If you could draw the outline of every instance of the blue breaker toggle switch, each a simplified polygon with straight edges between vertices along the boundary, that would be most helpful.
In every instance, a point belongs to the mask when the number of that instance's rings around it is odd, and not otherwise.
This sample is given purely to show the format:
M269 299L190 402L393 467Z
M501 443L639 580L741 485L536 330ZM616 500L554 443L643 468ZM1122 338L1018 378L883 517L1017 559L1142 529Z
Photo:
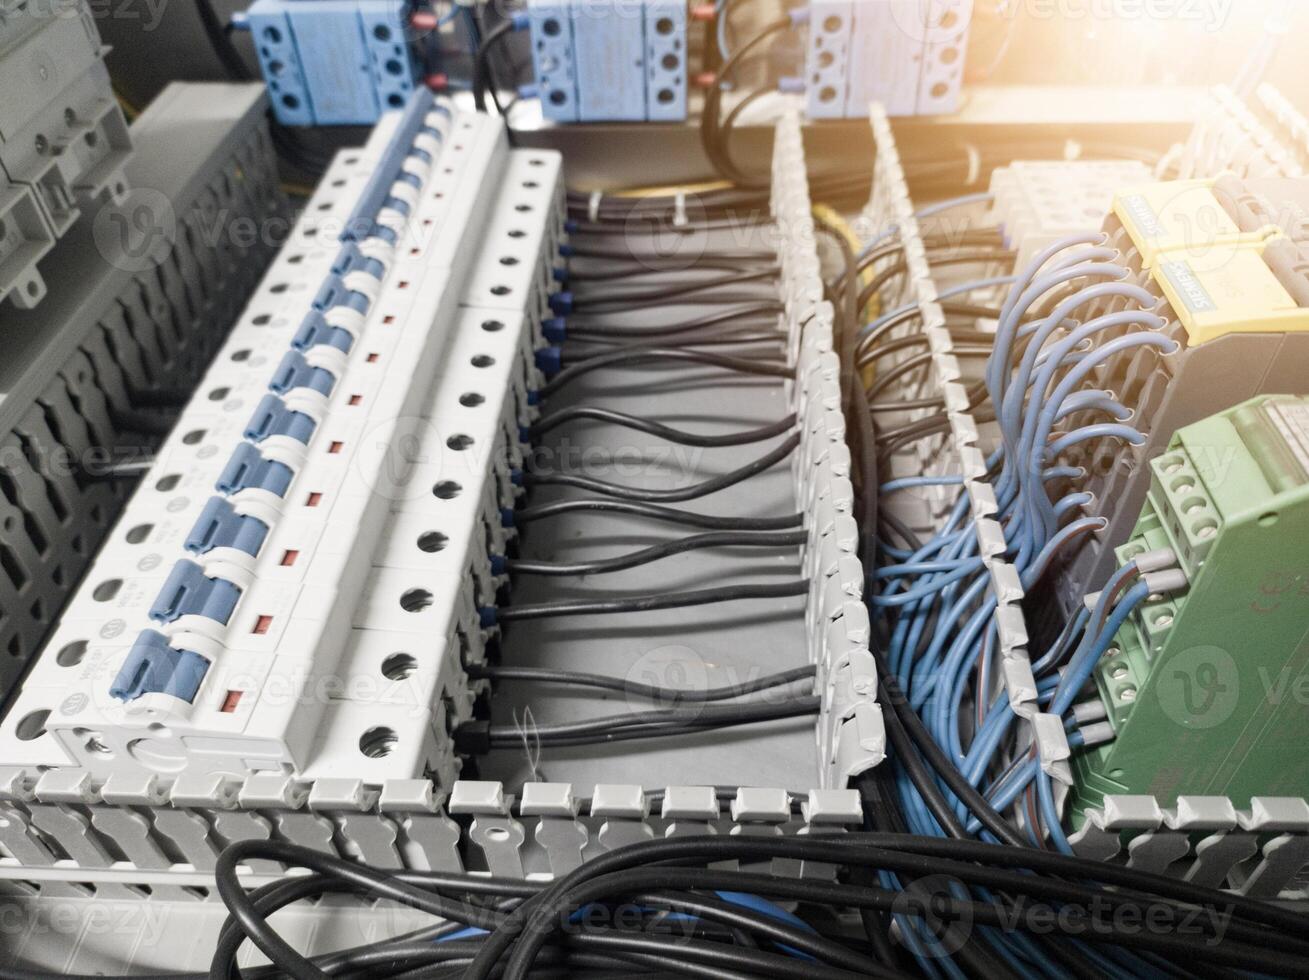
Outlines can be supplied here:
M184 543L185 549L196 554L204 554L216 548L230 548L239 550L253 557L257 556L269 530L265 523L251 516L239 514L226 498L214 497L208 501Z
M316 422L306 414L289 409L277 395L265 395L260 402L245 431L245 437L258 444L271 436L286 436L307 445L316 427Z
M313 302L313 307L318 310L325 311L334 307L343 306L350 308L362 314L368 312L369 298L362 293L349 289L338 276L329 276L322 285Z
M293 471L285 464L263 457L251 443L242 442L237 446L216 483L216 488L220 493L231 495L250 488L262 489L284 498L294 476Z
M192 704L210 665L209 660L194 651L173 648L163 634L153 630L143 630L133 645L118 674L109 689L110 696L124 702L130 702L150 693L163 693Z
M284 394L295 388L304 388L319 392L325 396L330 396L336 380L335 375L327 369L310 365L299 351L291 350L283 358L269 383L268 388L278 394Z
M206 577L201 566L184 558L175 564L159 595L149 610L150 618L161 623L173 622L184 616L203 616L223 625L227 624L242 592L235 584L223 579Z
M332 346L345 353L349 353L353 345L353 338L348 330L328 324L321 311L311 310L302 323L291 343L292 348L303 351L318 345Z
M380 280L386 271L380 260L364 255L356 244L348 241L342 248L331 268L332 275L343 277L352 272L362 271Z

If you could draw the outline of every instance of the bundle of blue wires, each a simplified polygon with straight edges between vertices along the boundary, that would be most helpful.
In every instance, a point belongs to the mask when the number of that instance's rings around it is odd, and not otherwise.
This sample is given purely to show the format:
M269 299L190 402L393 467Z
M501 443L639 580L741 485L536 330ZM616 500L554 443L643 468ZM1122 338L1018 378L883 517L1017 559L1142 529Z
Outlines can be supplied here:
M999 443L986 462L1007 549L1001 557L1015 568L1025 592L1107 523L1095 513L1095 497L1077 488L1084 471L1060 462L1067 449L1093 440L1112 439L1138 446L1145 438L1130 423L1134 413L1112 393L1087 387L1097 369L1124 355L1147 347L1166 355L1178 349L1148 292L1126 281L1129 274L1100 234L1086 234L1056 242L1015 275L969 281L939 292L939 299L1008 286L984 380L999 431ZM1059 816L1055 787L1035 748L1020 742L1019 718L1003 692L993 696L992 671L1000 636L989 555L982 555L971 500L961 473L896 479L879 487L882 496L922 487L959 488L933 538L904 548L878 540L879 566L871 571L868 604L884 635L886 659L909 705L969 785L979 789L995 811L1005 813L1027 797L1021 823L1031 845L1072 853ZM1071 749L1091 744L1079 725L1077 700L1121 626L1151 592L1133 563L1111 578L1091 609L1081 609L1033 666L1041 710L1063 719ZM903 941L928 976L964 977L937 935L917 920L902 916L895 918ZM992 948L1020 975L1063 972L1029 936L980 929ZM896 766L895 787L909 831L933 837L947 834L902 764ZM1137 955L1096 952L1079 943L1077 952L1108 972L1150 976L1157 972ZM941 779L940 790L969 832L991 842L996 840ZM903 320L912 306L892 310L862 328L865 338ZM1032 312L1051 294L1063 296L1047 313ZM932 212L980 200L972 195L933 207ZM897 234L893 227L876 236L866 252ZM901 887L894 874L882 873L884 886ZM1086 311L1108 307L1115 312L1088 316ZM1103 742L1106 726L1100 725L1093 736Z

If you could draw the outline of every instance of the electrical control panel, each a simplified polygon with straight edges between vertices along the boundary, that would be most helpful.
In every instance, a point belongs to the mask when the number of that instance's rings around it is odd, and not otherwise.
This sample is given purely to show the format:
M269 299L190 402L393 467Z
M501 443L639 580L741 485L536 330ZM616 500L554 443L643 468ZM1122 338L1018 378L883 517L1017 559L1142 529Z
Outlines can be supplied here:
M687 5L677 0L530 0L527 7L536 88L545 118L558 122L635 121L679 122L687 116Z
M832 0L687 4L686 0L523 0L504 8L469 0L254 0L247 11L200 9L203 40L238 83L172 86L139 113L126 76L109 82L90 0L63 18L21 0L0 3L0 666L0 973L79 975L299 975L709 976L1300 975L1309 972L1309 768L1298 752L1309 718L1309 119L1258 77L1277 43L1272 22L1233 86L1179 93L1089 87L1054 99L991 77L1041 17L971 0ZM285 132L327 125L368 125L366 134ZM1182 106L1157 128L1155 101ZM131 925L93 929L108 909Z
M256 0L246 12L242 24L249 29L277 120L288 126L367 124L376 122L381 113L403 107L416 86L417 70L410 44L409 5L405 0Z

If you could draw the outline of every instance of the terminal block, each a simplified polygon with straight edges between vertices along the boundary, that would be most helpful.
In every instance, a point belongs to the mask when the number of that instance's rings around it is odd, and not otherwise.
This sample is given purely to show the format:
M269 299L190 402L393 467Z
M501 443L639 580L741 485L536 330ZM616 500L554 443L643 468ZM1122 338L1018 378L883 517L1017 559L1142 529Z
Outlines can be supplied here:
M105 199L121 204L129 187L123 171L132 151L127 125L116 101L103 60L105 53L88 4L75 0L69 4L27 4L0 17L0 171L0 302L7 296L19 308L30 308L46 296L47 286L36 264L70 229L91 202Z
M1095 673L1095 683L1116 736L1111 742L1075 757L1075 811L1101 806L1105 794L1149 795L1171 807L1179 796L1224 796L1241 808L1260 796L1300 796L1309 778L1299 747L1309 721L1309 701L1303 697L1303 678L1309 663L1309 577L1306 573L1303 544L1309 534L1309 397L1264 396L1179 430L1162 457L1151 462L1149 495L1130 540L1116 551L1120 563L1161 547L1173 550L1190 584L1185 590L1146 601L1123 628Z
M510 541L526 432L541 377L536 365L564 220L563 182L557 153L510 150L501 120L454 110L420 89L401 112L385 116L364 148L342 151L168 439L17 696L0 732L7 758L91 773L91 778L276 773L310 780L346 775L374 787L387 779L431 778L445 791L458 773L451 732L468 718L485 681L469 680L464 668L485 658Z
M545 117L558 122L633 121L680 121L687 117L687 7L681 0L529 0L527 12L537 87Z
M1023 270L1044 249L1069 236L1100 229L1112 209L1115 197L1121 188L1147 185L1154 179L1150 168L1138 161L1053 160L1049 161L1016 161L993 172L990 187L994 202L994 217L1008 247L1015 251L1014 268Z
M255 0L241 22L251 33L274 111L279 122L292 126L371 124L384 112L402 107L416 86L417 68L411 52L408 31L408 4L403 0Z
M1062 579L1060 593L1064 610L1074 609L1084 593L1103 585L1118 563L1112 549L1127 541L1140 516L1151 484L1151 464L1166 453L1172 438L1180 429L1263 394L1309 395L1309 253L1305 203L1309 198L1309 180L1275 178L1227 178L1154 183L1120 190L1104 229L1110 244L1119 250L1134 282L1156 298L1154 309L1179 347L1173 354L1141 351L1111 359L1089 380L1095 387L1113 392L1136 408L1133 423L1142 433L1143 443L1127 451L1109 442L1071 455L1068 461L1089 471L1088 488L1103 502L1110 527L1101 539L1088 544ZM1083 316L1087 319L1115 310L1104 302L1089 305Z
M944 115L958 110L968 32L972 14L971 0L818 0L810 4L805 73L806 113L810 119L866 118L872 102L882 103L890 116Z

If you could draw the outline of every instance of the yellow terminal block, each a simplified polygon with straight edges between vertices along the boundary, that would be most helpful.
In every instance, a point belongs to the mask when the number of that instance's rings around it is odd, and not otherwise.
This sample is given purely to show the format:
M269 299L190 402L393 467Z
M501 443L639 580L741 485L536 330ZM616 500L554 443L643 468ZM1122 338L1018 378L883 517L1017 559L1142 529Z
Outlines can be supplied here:
M1262 259L1262 243L1215 246L1201 257L1182 252L1163 254L1152 273L1187 333L1190 346L1197 346L1231 333L1281 333L1309 331L1309 308L1300 308Z
M1113 210L1139 250L1144 268L1153 269L1162 254L1180 252L1203 255L1222 245L1260 244L1281 231L1274 226L1254 232L1241 230L1212 191L1215 180L1193 180L1150 184L1121 192L1116 196Z

